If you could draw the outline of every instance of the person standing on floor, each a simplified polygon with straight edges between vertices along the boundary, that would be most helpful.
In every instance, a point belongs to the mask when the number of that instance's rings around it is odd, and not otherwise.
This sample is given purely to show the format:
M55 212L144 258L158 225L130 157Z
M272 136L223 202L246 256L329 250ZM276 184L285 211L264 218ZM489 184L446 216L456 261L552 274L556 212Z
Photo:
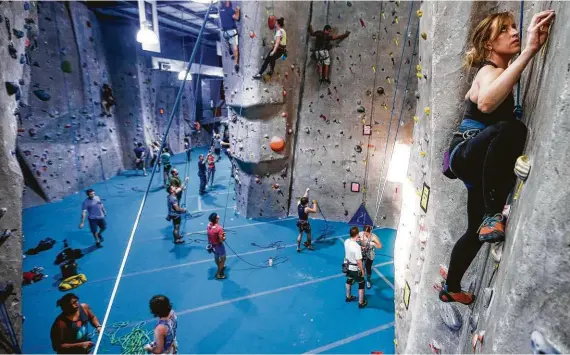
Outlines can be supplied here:
M284 28L284 18L280 18L276 20L274 39L274 45L271 51L266 57L258 74L257 74L252 78L256 79L260 79L267 68L268 64L270 66L270 70L268 74L272 76L274 72L276 60L283 56L283 55L287 53L286 49L287 43L287 36L286 32Z
M186 153L187 158L187 162L191 161L191 142L190 137L185 137L184 140L184 145Z
M136 157L135 162L136 169L137 175L139 169L143 171L143 176L147 175L145 167L146 151L146 150L143 146L143 142L139 142L134 150L135 156Z
M222 157L221 154L222 145L222 141L221 137L219 133L215 134L214 133L213 144L214 152L217 156L217 157L216 161L220 161Z
M223 227L219 225L219 217L217 213L212 213L209 217L210 224L208 224L207 231L209 246L214 254L214 260L218 268L216 274L216 279L225 279L226 277L224 273L226 257L226 252L224 243L226 239L226 236Z
M171 156L167 147L163 148L163 152L160 157L162 165L163 165L163 175L164 185L165 187L169 178L170 171L172 167L171 162Z
M346 281L346 302L351 302L357 298L351 294L352 285L356 282L358 285L359 302L358 307L363 309L368 303L364 297L365 291L364 268L362 262L362 252L361 247L358 241L359 235L359 231L358 227L352 227L350 230L350 238L346 239L344 243L345 253L345 264L347 264Z
M361 246L364 263L366 274L366 286L369 290L371 287L371 279L372 267L375 256L375 252L376 248L380 249L382 248L382 244L379 239L372 231L372 226L365 226L363 231L359 233L359 242Z
M199 192L200 196L206 193L207 178L206 169L206 165L207 163L205 159L203 154L200 154L198 164L198 174L200 181Z
M160 149L160 144L157 142L153 142L151 145L150 150L151 148L152 159L150 163L153 168L157 160L158 160L159 164L157 165L160 166L160 161L159 157Z
M177 331L177 317L173 309L170 300L165 295L157 295L152 297L149 303L151 313L158 318L158 323L155 327L154 332L154 341L150 344L144 346L145 351L155 354L178 354Z
M308 194L309 192L309 188L307 188L305 194L300 200L297 207L298 209L298 218L297 225L299 233L297 240L297 252L301 251L300 247L304 231L307 233L307 240L303 245L310 250L314 250L312 243L311 226L309 222L309 213L316 213L318 208L316 200L313 200L313 206L312 208L308 206L309 202Z
M465 56L465 68L477 67L478 71L469 90L465 96L466 107L464 117L457 132L452 139L449 149L449 168L444 171L445 177L461 179L467 189L467 208L468 222L467 231L456 243L452 251L447 278L438 298L444 302L458 302L469 306L474 299L472 294L461 290L461 280L483 244L499 242L505 240L505 223L502 213L506 200L516 181L514 170L516 160L523 152L527 134L527 127L514 116L515 100L512 92L523 71L547 40L550 25L555 15L554 10L547 10L534 15L527 30L526 48L519 53L521 46L519 35L513 14L506 12L491 14L479 23L472 34L470 48Z
M100 322L90 308L88 304L84 303L79 303L79 299L74 293L67 293L57 301L57 306L61 307L62 313L55 319L50 331L50 336L53 350L59 354L89 354L94 344L90 339L89 322L99 333L102 328Z
M175 244L180 244L184 243L183 237L180 234L180 226L182 219L182 215L187 212L187 208L180 208L179 201L176 195L176 189L174 186L170 186L168 190L169 192L167 199L168 214L167 219L168 221L172 221L173 225L173 235Z
M175 168L171 170L172 175L169 180L168 187L169 189L172 185L175 189L175 193L179 202L181 201L183 192L186 188L186 184L189 178L187 176L185 179L183 184L182 181L181 181L178 170Z
M239 35L236 22L240 20L240 7L238 6L234 11L231 1L224 1L223 6L219 9L220 21L222 28L222 36L225 40L230 50L230 54L232 58L235 62L234 68L236 72L239 72Z
M213 185L215 174L216 169L215 164L215 158L211 151L210 151L207 156L207 168L208 166L207 173L207 179L211 188L213 188Z
M79 225L79 229L83 229L85 218L87 215L91 232L93 234L97 247L102 247L101 242L104 240L102 234L106 230L107 226L105 218L106 216L106 211L99 197L95 195L95 191L89 188L86 192L87 197L82 204L82 211L81 220Z

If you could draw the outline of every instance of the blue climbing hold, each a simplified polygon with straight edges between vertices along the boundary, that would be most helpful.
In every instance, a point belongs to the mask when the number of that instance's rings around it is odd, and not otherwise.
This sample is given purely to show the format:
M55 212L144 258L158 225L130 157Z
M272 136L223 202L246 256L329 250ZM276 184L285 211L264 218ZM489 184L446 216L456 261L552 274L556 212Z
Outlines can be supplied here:
M27 2L24 2L24 10L28 11L29 9L30 11L30 6L29 2L25 1Z
M12 31L14 35L17 39L19 39L23 38L25 34L24 33L23 31L15 29L14 27L12 30Z
M448 303L441 302L439 306L440 308L440 317L444 323L450 330L455 331L459 330L462 326L463 322L461 314L455 305Z
M50 100L51 99L51 95L41 89L36 89L38 90L34 90L33 92L38 99L45 102Z
M20 88L16 83L10 82L5 82L5 85L8 95L11 96L20 92Z

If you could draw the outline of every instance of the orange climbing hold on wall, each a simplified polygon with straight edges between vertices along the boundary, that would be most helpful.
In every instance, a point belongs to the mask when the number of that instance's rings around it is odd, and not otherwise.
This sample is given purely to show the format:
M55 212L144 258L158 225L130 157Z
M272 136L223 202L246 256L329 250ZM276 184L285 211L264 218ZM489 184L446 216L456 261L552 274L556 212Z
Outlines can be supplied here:
M282 151L285 147L285 141L284 139L280 137L274 136L270 141L270 147L273 151L278 152Z
M274 30L276 22L276 19L274 15L272 15L268 17L268 26L270 30Z

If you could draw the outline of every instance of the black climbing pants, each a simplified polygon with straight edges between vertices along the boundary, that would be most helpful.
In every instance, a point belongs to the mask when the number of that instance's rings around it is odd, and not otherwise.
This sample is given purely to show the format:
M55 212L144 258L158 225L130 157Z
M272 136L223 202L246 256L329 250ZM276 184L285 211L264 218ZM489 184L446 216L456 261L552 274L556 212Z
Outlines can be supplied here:
M271 52L267 55L265 59L259 72L260 76L261 75L266 71L268 64L270 67L270 73L273 74L275 66L276 60L280 58L285 52L285 47L279 46L274 55L271 55Z
M371 278L372 269L373 261L375 260L369 259L367 258L365 262L366 275L368 280L372 279Z
M456 243L452 251L448 272L447 285L449 292L461 292L460 282L464 274L477 254L483 243L479 241L478 230L486 214L493 215L502 211L508 195L516 180L513 170L517 157L522 154L527 133L527 129L522 122L513 120L500 122L486 128L459 149L453 160L453 171L469 186L467 190L468 194L467 201L468 224L467 231Z

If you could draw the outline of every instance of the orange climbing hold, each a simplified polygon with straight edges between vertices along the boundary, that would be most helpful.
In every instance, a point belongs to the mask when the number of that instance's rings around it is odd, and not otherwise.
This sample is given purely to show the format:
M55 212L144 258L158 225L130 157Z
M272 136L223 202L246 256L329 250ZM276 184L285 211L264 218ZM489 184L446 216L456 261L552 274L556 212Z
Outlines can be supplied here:
M276 22L276 19L274 15L272 15L268 17L268 26L270 30L274 30Z
M285 141L284 139L280 137L274 136L270 141L270 147L273 151L277 152L281 152L285 147Z
M249 34L250 38L255 38L256 36L255 32L254 31L250 31Z
M199 131L201 127L199 122L195 122L195 128L198 132Z

